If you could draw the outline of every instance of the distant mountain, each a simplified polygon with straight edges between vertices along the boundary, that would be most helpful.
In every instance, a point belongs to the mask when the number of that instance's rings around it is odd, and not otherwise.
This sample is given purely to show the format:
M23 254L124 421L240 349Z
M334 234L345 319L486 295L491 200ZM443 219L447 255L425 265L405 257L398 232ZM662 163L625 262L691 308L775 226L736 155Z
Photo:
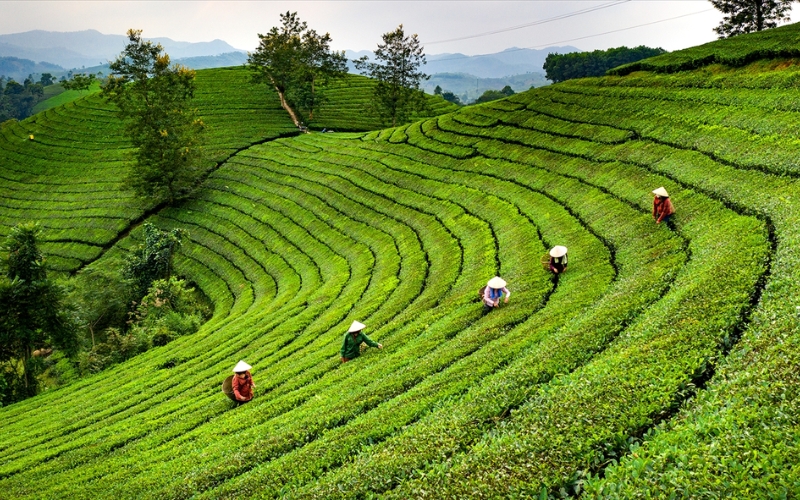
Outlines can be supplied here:
M123 49L127 41L126 35L107 35L94 30L74 32L53 32L37 30L20 33L0 35L0 56L13 57L38 61L44 61L70 69L102 65L115 58ZM173 60L203 56L213 56L234 52L244 52L221 40L197 43L176 41L166 38L146 38L161 44Z
M544 74L543 65L548 54L552 52L561 54L581 51L573 46L554 47L542 49L510 48L497 53L470 56L458 53L430 54L426 57L427 63L423 70L428 74L433 75L440 73L464 73L479 78L498 78L529 73L539 73ZM374 57L373 53L368 51L346 51L347 59L352 59L367 55L370 59ZM351 64L351 72L356 72Z
M435 73L422 85L425 93L432 94L437 85L444 91L450 91L457 95L464 105L473 102L487 90L500 90L508 85L516 92L521 92L531 88L547 85L551 82L546 79L543 73L535 72L493 78L479 78L474 75L463 73Z
M239 66L247 63L247 53L243 52L229 52L211 56L199 56L176 59L175 62L193 69L201 69L234 66Z
M8 79L13 79L21 84L26 77L31 74L38 75L47 72L55 75L65 71L63 67L48 63L36 63L35 61L13 57L0 57L0 75Z
M180 64L194 70L244 65L247 61L247 53L237 51L210 56L200 56L174 59L172 57L170 62ZM110 69L109 64L104 64L79 69L73 72L78 73L96 74L100 73L104 76L110 75ZM63 74L66 74L66 70L61 73L52 72L59 77Z

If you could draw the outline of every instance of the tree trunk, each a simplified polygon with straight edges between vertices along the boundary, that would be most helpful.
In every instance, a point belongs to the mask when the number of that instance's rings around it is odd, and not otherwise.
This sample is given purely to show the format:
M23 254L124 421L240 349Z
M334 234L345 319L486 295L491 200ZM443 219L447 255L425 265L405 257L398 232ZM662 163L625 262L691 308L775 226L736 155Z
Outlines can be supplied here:
M755 0L756 8L756 31L763 31L763 8L764 4L763 0Z
M32 350L30 345L26 345L24 349L23 358L23 377L26 395L28 395L28 388L32 385L32 381L28 378L30 377L29 362L32 356Z
M301 123L296 113L290 106L286 100L283 92L276 86L273 86L278 93L281 105L287 112L294 123L298 128L301 127Z

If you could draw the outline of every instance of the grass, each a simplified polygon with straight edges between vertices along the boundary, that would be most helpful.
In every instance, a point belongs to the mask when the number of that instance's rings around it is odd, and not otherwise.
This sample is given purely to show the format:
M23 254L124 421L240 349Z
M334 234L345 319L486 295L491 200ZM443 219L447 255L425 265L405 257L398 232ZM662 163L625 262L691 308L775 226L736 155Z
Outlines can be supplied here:
M92 377L0 410L6 431L0 437L0 489L14 498L419 498L584 497L591 498L788 498L800 491L797 376L800 358L797 200L800 174L793 156L798 139L795 65L751 61L737 69L703 67L692 71L643 73L565 82L389 129L357 132L377 125L357 117L369 85L336 89L318 124L350 133L292 135L272 100L267 114L258 110L263 94L229 88L247 77L242 69L208 71L199 103L211 127L210 156L219 159L194 197L149 217L161 227L184 227L191 233L176 263L215 303L214 316L201 330ZM109 132L68 145L66 130L114 130L107 110L90 97L49 111L30 122L43 142L30 145L24 123L2 129L6 202L0 220L7 225L21 213L34 213L61 235L47 244L51 256L99 266L121 256L142 237L138 229L105 248L143 207L118 201L117 190L90 179L123 163L124 146ZM235 409L219 392L219 383L239 358L250 362L258 388L253 402ZM385 346L344 365L337 360L342 336L354 318L367 324L367 334ZM485 315L476 290L495 274L507 279L512 295L509 303ZM650 191L661 185L670 192L678 213L671 228L652 221ZM541 257L557 243L570 247L570 269L557 278L542 268ZM794 36L791 27L749 38L754 46L773 44L775 58ZM737 58L741 40L690 50ZM63 177L49 175L56 157L66 165ZM78 158L95 157L97 167L80 169Z

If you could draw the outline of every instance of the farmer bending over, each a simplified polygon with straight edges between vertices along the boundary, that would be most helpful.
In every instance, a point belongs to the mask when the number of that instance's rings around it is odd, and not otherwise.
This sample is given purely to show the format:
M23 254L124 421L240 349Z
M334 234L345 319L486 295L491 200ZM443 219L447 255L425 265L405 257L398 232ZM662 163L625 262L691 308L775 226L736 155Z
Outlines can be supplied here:
M549 263L549 267L552 272L556 274L562 273L566 270L568 261L567 252L567 247L563 246L555 246L549 251L550 258Z
M504 303L507 303L510 296L510 291L506 288L507 282L500 277L496 276L487 282L487 286L481 289L480 293L484 304L484 312L487 312L495 308L499 307L500 298L504 298Z
M668 222L670 218L674 213L675 211L665 187L661 187L651 191L655 195L653 205L653 216L657 223Z
M362 342L371 347L383 348L382 344L375 342L361 332L367 326L357 321L353 321L348 331L345 335L342 347L340 353L342 364L357 357L360 355L360 347Z
M232 380L232 388L237 402L242 403L250 401L253 397L252 389L256 387L250 373L251 366L243 361L239 361L239 363L234 367L233 371L235 374Z

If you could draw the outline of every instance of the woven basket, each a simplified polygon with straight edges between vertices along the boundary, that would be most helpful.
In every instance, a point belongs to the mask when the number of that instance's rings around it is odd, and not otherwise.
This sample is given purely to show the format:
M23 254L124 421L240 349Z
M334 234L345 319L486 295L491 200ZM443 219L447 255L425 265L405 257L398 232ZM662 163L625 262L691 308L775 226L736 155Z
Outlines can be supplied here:
M222 384L222 392L228 396L232 401L237 401L232 387L232 383L233 375L231 375L224 380Z

